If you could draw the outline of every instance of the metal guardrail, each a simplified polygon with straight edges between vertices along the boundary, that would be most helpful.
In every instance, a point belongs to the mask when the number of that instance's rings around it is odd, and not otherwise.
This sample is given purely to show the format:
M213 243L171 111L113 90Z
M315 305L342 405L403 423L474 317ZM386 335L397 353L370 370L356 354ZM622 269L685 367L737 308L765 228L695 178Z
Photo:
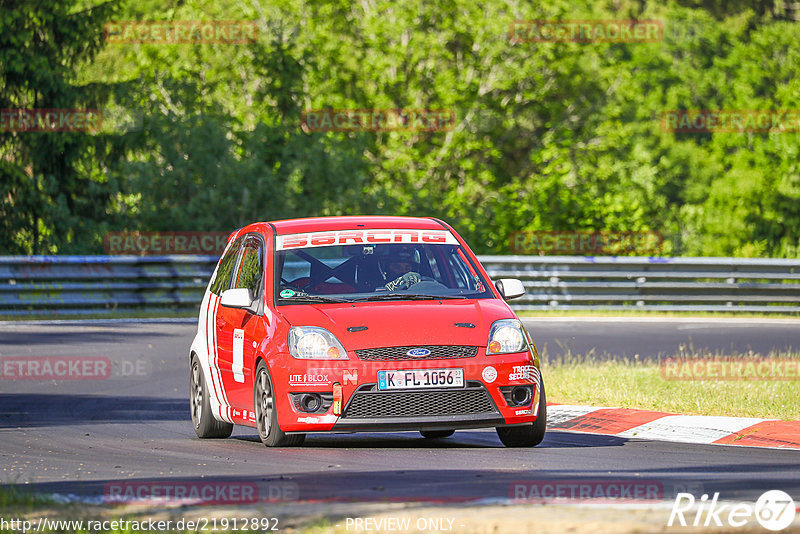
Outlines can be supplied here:
M672 258L553 256L480 256L481 261L492 278L520 278L526 288L527 294L511 303L516 310L589 309L635 309L676 311L800 312L800 260L720 258ZM217 260L216 256L0 256L0 315L113 315L120 312L141 311L165 313L196 310Z
M493 279L506 277L522 279L527 294L511 303L518 310L573 309L644 309L673 311L800 312L800 260L694 257L651 257L501 256L481 256L481 261Z
M84 315L88 314L111 315L121 312L137 311L160 312L188 311L197 309L218 257L212 256L0 256L0 315Z

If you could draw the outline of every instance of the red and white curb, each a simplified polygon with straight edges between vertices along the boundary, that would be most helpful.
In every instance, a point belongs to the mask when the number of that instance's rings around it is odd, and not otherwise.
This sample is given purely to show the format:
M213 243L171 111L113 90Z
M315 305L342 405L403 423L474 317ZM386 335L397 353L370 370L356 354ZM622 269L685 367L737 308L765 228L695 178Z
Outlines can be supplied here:
M640 439L688 443L738 445L800 450L800 421L784 421L769 419L738 417L684 415L662 412L617 408L548 404L548 430L565 430Z

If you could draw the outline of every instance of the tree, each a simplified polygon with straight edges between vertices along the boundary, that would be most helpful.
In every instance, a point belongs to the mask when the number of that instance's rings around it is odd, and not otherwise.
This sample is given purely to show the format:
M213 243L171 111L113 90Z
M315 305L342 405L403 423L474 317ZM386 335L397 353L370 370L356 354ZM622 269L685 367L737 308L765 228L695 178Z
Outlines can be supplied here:
M0 137L0 253L35 254L84 249L96 238L97 229L105 223L107 206L113 193L113 185L98 171L99 163L112 149L113 142L101 133L66 131L18 131L19 127L10 124L15 114L7 111L5 124ZM83 86L75 84L76 71L95 56L103 44L103 24L116 10L117 2L108 2L92 8L80 9L78 0L53 2L0 0L0 110L78 110L99 109L109 95L109 88L103 85Z

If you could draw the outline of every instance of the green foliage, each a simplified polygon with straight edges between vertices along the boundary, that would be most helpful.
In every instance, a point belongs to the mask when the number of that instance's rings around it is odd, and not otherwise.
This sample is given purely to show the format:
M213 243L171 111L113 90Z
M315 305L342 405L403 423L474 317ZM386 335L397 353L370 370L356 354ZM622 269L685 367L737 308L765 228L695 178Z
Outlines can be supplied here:
M14 132L3 129L0 134L0 253L33 253L64 252L91 247L93 238L104 225L104 205L116 186L97 169L98 156L104 155L113 143L104 138L76 132ZM0 109L96 109L107 97L108 89L101 84L83 85L75 84L75 72L87 61L91 60L102 46L102 22L113 15L117 5L109 3L78 11L72 3L35 1L20 3L2 0L0 4L0 64L2 68L0 79Z
M305 216L370 213L434 216L450 221L478 252L508 252L508 235L519 230L661 231L678 254L800 257L800 175L797 133L729 133L685 134L663 131L658 120L663 111L697 109L800 110L800 27L787 6L770 0L722 2L716 0L581 2L522 3L457 0L282 1L154 0L105 4L76 0L56 5L0 1L0 107L104 107L132 116L127 126L99 133L0 133L0 253L101 252L102 235L109 230L231 230L252 221ZM246 20L257 23L258 37L252 44L104 44L102 34L104 21ZM664 39L650 43L511 42L508 28L514 20L656 19L663 21ZM433 132L308 132L301 127L302 111L325 109L452 109L456 119L452 130Z

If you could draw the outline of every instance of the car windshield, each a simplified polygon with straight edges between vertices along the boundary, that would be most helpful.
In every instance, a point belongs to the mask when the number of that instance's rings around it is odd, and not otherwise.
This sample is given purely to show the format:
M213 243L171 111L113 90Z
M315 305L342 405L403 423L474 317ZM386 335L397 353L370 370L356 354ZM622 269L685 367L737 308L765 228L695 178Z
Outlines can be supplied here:
M300 246L286 239L279 241L277 264L279 279L277 304L401 300L492 298L487 282L449 231L449 242L433 243L380 243L328 244L332 237L323 245L313 246L310 238L304 243L311 246ZM283 248L280 243L289 244L292 248Z

